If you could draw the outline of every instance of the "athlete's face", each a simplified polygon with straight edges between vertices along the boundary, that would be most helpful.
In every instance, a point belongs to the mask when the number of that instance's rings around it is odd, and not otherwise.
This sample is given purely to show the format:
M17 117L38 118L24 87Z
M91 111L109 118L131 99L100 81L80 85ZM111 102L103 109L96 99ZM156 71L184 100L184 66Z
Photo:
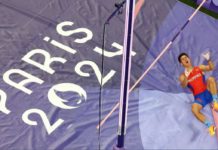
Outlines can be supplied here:
M181 60L181 64L186 68L191 67L192 66L191 61L189 57L185 55L184 55L179 59Z

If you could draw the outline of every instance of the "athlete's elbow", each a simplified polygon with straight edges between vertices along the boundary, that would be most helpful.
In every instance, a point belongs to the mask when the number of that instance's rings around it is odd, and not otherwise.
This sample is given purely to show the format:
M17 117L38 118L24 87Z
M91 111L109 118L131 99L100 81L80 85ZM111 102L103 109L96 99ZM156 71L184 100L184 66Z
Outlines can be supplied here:
M215 66L213 65L211 65L210 68L211 71L215 69Z

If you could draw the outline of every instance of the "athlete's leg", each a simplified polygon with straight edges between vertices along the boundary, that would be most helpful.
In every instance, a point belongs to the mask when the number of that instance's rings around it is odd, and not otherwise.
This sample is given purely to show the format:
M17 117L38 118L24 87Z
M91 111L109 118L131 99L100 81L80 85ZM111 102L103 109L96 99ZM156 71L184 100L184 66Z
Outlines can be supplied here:
M203 106L197 103L193 103L192 106L192 112L196 118L207 126L209 134L212 136L215 134L215 127L211 122L206 119L205 115L201 113L201 111L203 107Z
M207 81L207 87L210 92L211 92L213 99L213 104L212 105L213 107L217 112L218 108L218 100L217 91L217 87L215 78L211 77L209 77Z
M205 123L206 119L205 115L201 113L202 107L203 109L202 105L201 105L197 103L193 103L192 106L192 112L197 119L203 123Z

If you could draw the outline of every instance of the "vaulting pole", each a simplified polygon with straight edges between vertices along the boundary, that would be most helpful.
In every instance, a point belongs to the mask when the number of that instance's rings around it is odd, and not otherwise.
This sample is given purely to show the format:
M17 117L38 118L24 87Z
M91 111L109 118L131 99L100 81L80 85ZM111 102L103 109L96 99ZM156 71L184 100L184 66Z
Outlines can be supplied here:
M132 44L133 36L134 20L134 16L135 0L127 0L126 11L125 26L124 45L123 55L122 66L121 88L120 95L120 103L119 116L118 135L118 139L117 144L114 148L115 150L119 150L124 149L124 138L126 133L127 117L128 108L129 88L130 75L131 67L131 56Z

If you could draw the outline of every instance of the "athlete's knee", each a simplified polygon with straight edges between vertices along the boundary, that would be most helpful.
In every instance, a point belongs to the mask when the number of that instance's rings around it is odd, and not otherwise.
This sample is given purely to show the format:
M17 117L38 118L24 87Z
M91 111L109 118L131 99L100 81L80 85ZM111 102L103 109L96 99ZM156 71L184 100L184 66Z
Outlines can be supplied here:
M215 83L216 81L214 77L209 77L207 81L210 83Z
M194 115L198 115L200 112L201 111L194 106L192 106L192 112Z

